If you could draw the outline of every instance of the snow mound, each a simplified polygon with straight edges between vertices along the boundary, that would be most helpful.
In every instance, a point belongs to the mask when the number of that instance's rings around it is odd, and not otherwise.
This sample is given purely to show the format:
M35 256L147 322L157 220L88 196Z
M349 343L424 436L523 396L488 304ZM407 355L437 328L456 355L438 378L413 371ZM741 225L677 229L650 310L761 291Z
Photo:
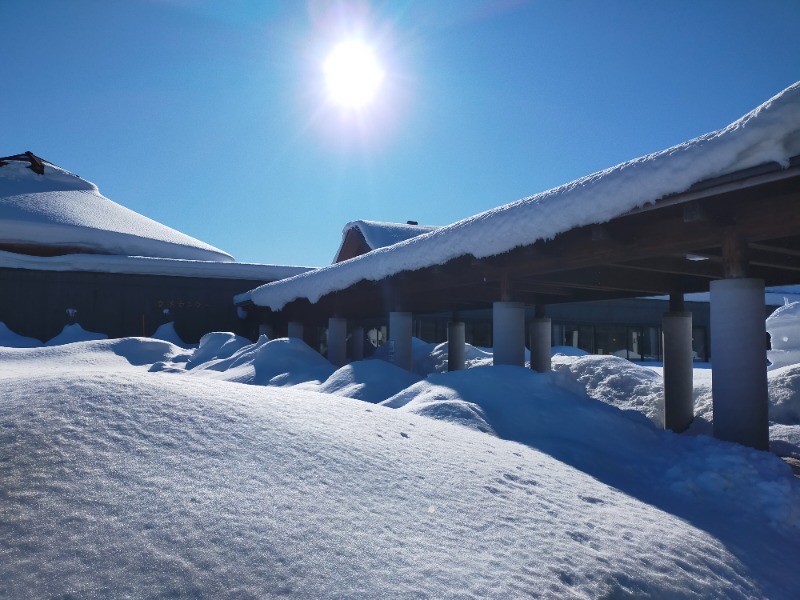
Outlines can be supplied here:
M30 348L42 346L42 342L38 339L19 335L9 329L4 323L0 321L0 346L16 348Z
M262 335L256 343L243 346L225 358L216 357L207 361L187 373L194 375L212 377L220 380L257 385L265 385L282 387L311 382L320 383L326 380L336 369L333 365L301 340L294 338L281 338L272 341Z
M768 372L768 384L770 404L769 411L769 417L771 421L786 425L800 425L800 365L796 364Z
M44 372L58 372L66 362L74 369L80 369L84 372L102 372L113 373L130 366L151 368L152 364L164 363L169 364L180 361L186 351L168 342L149 338L116 338L75 342L64 344L21 349L0 347L0 363L3 367L0 371L0 376L16 377L18 369L26 365L35 364Z
M215 362L228 358L244 347L252 345L249 340L229 332L210 332L201 337L198 347L194 352L186 365L186 369L191 369L204 363Z
M418 376L385 361L378 359L367 360L354 362L338 369L320 385L310 389L325 393L338 395L374 403L383 401L420 380Z
M772 350L767 351L767 357L770 362L770 370L794 364L800 363L800 302L786 303L774 311L766 320L766 329L770 336Z
M51 346L67 344L78 342L107 339L107 335L100 333L92 332L84 330L78 323L65 325L62 332L47 342L45 346Z
M654 448L645 444L654 432L602 404L556 391L553 400L527 395L527 415L536 417L543 451L410 414L319 394L154 374L132 367L103 372L86 371L85 364L118 360L106 341L59 349L64 358L60 367L42 374L35 350L6 350L24 356L16 377L7 377L0 400L0 445L6 453L0 467L4 488L0 526L5 558L0 563L0 597L268 597L309 598L348 597L675 597L789 597L800 583L800 573L786 566L797 556L796 537L765 526L765 518L734 505L709 502L708 489L698 486L699 498L683 497L683 513L666 510L661 481L640 481L641 464ZM525 380L528 392L545 391L547 381L558 384L564 377L498 367L446 374L465 395L476 386L512 380L488 402L502 405ZM758 494L777 496L774 509L779 515L796 484L790 474L772 477L758 461L743 481ZM598 477L614 470L596 450L623 445L627 438L594 436L586 425L591 415L606 432L635 433L613 484ZM579 471L557 457L594 453L594 473ZM567 416L582 404L588 414L562 433L548 425ZM699 481L689 461L670 483ZM260 343L260 350L289 344L287 339ZM638 497L650 485L656 502ZM722 467L722 453L704 467ZM667 463L676 457L666 444Z
M160 325L151 337L155 339L167 341L179 347L187 349L194 346L185 343L180 337L175 330L175 325L173 321Z
M490 369L473 369L432 376L381 404L399 410L441 419L527 445L667 510L688 516L713 505L724 512L745 510L751 517L778 528L788 528L800 534L800 484L794 482L787 466L774 455L704 437L681 436L657 429L637 411L622 411L608 404L588 398L570 375L555 372L540 374L521 367L494 367ZM671 492L659 489L666 484Z
M497 367L434 375L407 388L397 410L296 389L232 385L227 382L146 372L149 361L169 361L186 352L165 341L130 338L29 349L0 348L1 479L0 533L5 555L0 564L0 597L418 597L672 597L791 598L800 584L800 572L790 568L800 552L800 484L784 463L772 455L704 437L680 436L656 430L648 420L588 398L570 373L539 374L521 367ZM226 357L228 374L245 365L256 373L261 361L308 374L322 358L298 340L261 340ZM197 375L211 360L183 373Z
M657 426L663 428L664 424L663 393L663 379L652 370L635 364L621 357L581 354L570 356L559 353L552 358L552 367L554 371L566 374L572 377L585 388L587 394L591 397L625 410L636 411L644 415Z

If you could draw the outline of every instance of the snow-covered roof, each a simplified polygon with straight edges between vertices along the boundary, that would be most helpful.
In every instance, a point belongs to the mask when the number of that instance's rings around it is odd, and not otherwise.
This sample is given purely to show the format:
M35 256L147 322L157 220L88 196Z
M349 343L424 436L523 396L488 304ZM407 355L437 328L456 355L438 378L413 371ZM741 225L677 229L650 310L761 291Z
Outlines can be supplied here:
M393 245L311 272L260 287L236 297L236 303L249 301L276 310L299 298L306 298L313 303L328 293L346 288L362 280L376 281L403 271L411 271L439 264L464 255L484 258L548 239L577 227L605 222L670 195L683 192L699 182L773 161L787 168L791 158L800 154L800 81L728 126L665 150L638 158L558 187L491 210Z
M361 234L370 250L386 247L434 230L439 228L432 226L424 226L412 223L395 223L366 220L357 220L347 223L344 227L342 233L342 241L336 254L337 258L341 253L348 234L355 231Z
M0 244L27 245L74 249L109 254L194 260L230 262L234 260L230 255L214 247L157 222L118 204L100 194L97 186L48 162L36 159L36 163L25 155L18 155L0 161Z
M0 251L0 267L18 269L52 271L74 271L150 275L163 275L183 277L201 277L219 279L241 279L271 281L290 277L311 270L310 267L252 264L246 263L126 256L87 254L73 254L61 256L43 257Z

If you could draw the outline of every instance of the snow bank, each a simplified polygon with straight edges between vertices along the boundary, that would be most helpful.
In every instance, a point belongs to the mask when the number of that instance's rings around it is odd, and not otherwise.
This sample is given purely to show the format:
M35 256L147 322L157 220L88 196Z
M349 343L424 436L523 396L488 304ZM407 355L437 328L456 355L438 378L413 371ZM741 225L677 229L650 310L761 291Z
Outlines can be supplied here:
M69 247L120 255L165 257L182 259L231 262L233 258L220 250L137 213L102 196L95 185L45 161L44 175L37 174L28 168L29 162L12 160L0 167L0 242Z
M159 326L151 337L154 339L167 341L179 347L188 349L194 346L185 343L176 332L174 322L170 321Z
M190 369L202 364L212 363L216 364L223 360L228 358L244 347L252 345L249 339L227 332L211 332L202 336L196 349L187 363L186 367Z
M254 345L240 337L235 346L239 347L230 354L215 355L211 347L199 355L204 361L194 356L189 366L191 375L211 377L219 380L257 385L288 386L311 382L322 383L336 370L334 366L301 340L293 338L283 338L271 340L262 335ZM198 351L203 350L201 338L201 346Z
M420 380L418 376L383 360L374 359L354 362L338 369L321 384L306 388L315 391L376 403L383 401Z
M698 182L766 163L775 162L786 167L791 157L800 154L800 83L796 83L729 126L660 152L635 159L545 192L497 208L385 248L290 279L265 285L237 297L237 303L248 299L258 305L278 310L295 299L306 298L313 303L332 291L344 289L362 280L376 281L397 273L445 263L460 256L488 257L541 240L545 240L576 227L604 222L631 210L651 204L668 195L685 191Z
M773 455L703 437L679 436L656 428L636 411L622 412L607 404L589 399L571 377L558 373L539 374L521 367L494 367L490 369L474 369L433 376L384 402L384 406L460 424L535 448L600 479L670 511L689 514L713 506L720 510L745 511L775 527L787 527L800 534L800 485L792 481L787 466Z
M778 368L793 364L800 363L800 302L787 302L782 306L776 309L766 320L766 329L770 336L772 350L768 350L767 357L770 362L770 369Z
M707 439L672 436L571 391L566 375L539 375L514 367L477 369L437 376L439 385L480 406L495 431L527 446L413 414L306 391L235 385L208 379L152 373L131 364L145 358L142 341L134 338L37 349L0 349L0 360L15 367L0 369L0 447L6 452L1 463L0 532L4 553L0 566L0 597L273 597L305 598L668 597L791 598L800 585L796 523L798 483L775 457ZM181 349L151 339L150 360L162 360ZM289 345L289 340L262 341L253 352Z
M557 353L552 360L552 367L554 371L568 374L584 387L590 397L625 410L636 411L644 415L660 428L664 427L663 388L663 379L655 372L622 358L613 356L587 355L577 355L569 357Z

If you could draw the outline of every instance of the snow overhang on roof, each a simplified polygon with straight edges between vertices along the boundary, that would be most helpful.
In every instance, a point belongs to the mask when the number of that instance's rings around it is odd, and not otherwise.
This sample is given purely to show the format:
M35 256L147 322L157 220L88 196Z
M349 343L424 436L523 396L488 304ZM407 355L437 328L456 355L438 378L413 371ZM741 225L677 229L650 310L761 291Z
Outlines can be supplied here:
M85 272L166 276L221 279L242 279L256 281L273 281L290 277L312 270L312 267L255 264L249 263L192 260L180 259L90 254L72 254L61 256L43 257L0 251L0 268L64 272Z
M549 240L574 228L601 223L656 202L664 197L684 192L696 183L768 163L776 163L787 169L791 158L800 154L800 83L796 83L729 126L659 152L632 160L561 186L474 216L394 245L376 250L355 258L285 280L265 285L236 297L235 303L248 303L279 310L292 301L304 298L314 303L327 294L345 289L363 280L376 281L404 271L412 271L445 263L461 256L490 257L543 240Z
M28 153L0 159L0 244L7 246L30 246L66 249L107 254L207 261L233 262L233 257L217 248L168 227L120 205L101 195L96 185Z

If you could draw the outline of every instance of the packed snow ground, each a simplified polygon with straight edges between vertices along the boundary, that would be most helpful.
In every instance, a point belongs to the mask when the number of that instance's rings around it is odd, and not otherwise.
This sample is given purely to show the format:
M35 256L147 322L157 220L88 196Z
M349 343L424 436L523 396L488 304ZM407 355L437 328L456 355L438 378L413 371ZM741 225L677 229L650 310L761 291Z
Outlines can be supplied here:
M0 348L0 477L4 483L0 497L0 597L459 597L668 597L793 598L800 587L800 484L777 456L700 436L677 435L657 429L658 412L651 407L659 383L658 371L612 357L556 355L552 374L538 374L520 367L471 368L458 373L407 373L381 360L360 361L337 370L297 339L247 341L222 332L204 337L199 348L185 348L157 339L99 340L36 348ZM769 374L774 413L796 429L799 401L792 382L800 373L789 368ZM447 349L414 341L416 368L442 371ZM469 348L470 366L479 367L492 359L486 350ZM4 346L15 339L0 331Z

